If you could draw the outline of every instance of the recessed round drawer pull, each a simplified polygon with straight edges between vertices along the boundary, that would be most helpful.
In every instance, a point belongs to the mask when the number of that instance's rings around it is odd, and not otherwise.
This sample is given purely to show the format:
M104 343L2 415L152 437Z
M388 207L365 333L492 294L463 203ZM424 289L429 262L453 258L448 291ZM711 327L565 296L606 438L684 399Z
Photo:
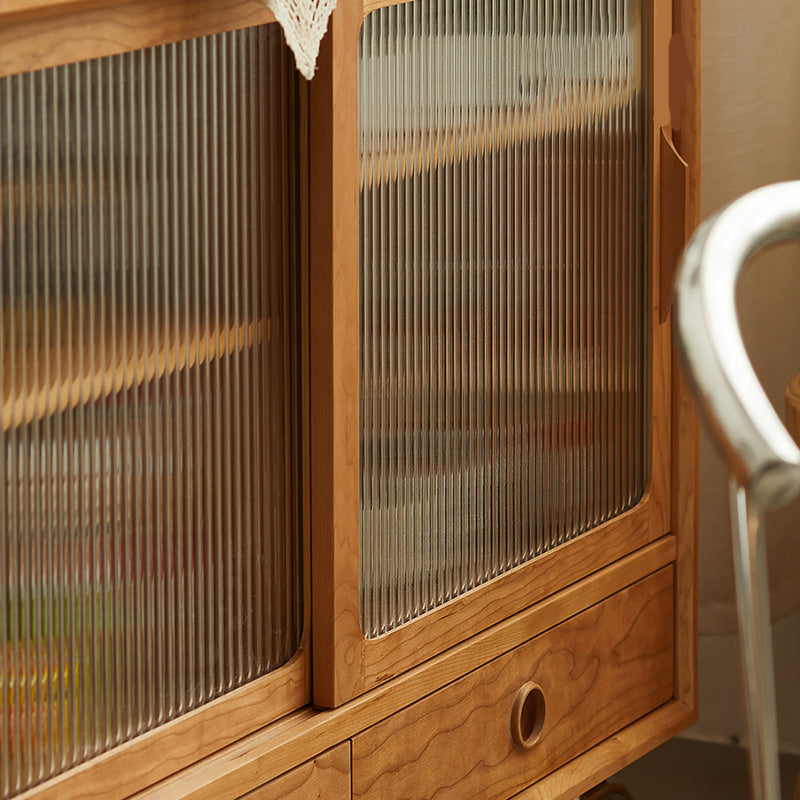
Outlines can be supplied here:
M514 744L520 750L527 750L533 747L540 737L542 732L545 719L546 706L544 694L540 686L532 682L528 682L521 686L516 695L513 703L511 715L511 733Z

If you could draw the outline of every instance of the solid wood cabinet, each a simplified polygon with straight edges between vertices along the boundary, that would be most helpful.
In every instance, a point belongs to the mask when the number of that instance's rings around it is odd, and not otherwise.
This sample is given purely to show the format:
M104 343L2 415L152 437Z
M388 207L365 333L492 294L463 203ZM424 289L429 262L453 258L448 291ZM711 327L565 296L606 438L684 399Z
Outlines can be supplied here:
M643 263L641 320L632 316L618 341L638 335L642 353L642 441L644 487L624 508L588 525L471 582L402 618L383 633L365 635L361 531L366 442L362 431L364 363L359 350L363 336L364 175L359 74L360 34L365 16L397 2L340 0L322 45L317 72L291 116L298 133L294 156L300 181L297 325L301 393L297 413L301 421L298 552L302 552L303 632L295 655L272 671L43 782L20 796L43 798L300 798L573 798L692 723L696 715L696 422L672 352L671 273L682 241L697 221L699 160L699 8L695 0L646 0L633 4L643 52L642 176L631 175L626 197L638 208ZM274 21L261 2L186 0L166 6L143 0L123 4L0 1L0 74L8 75ZM568 228L600 209L589 235L613 265L625 247L604 232L626 224L622 202L610 209L588 133L561 171L543 156L538 168L553 183L566 169L576 176L545 225ZM552 357L553 371L602 349L579 324L595 312L599 331L605 307L589 312L592 284L581 283L562 335L572 356ZM610 371L615 387L586 384L552 401L564 418L582 408L585 429L592 426L591 405L632 392L622 357ZM503 149L534 139L535 114L525 108L497 125L499 143L490 156L505 164ZM579 434L566 423L531 445L531 461ZM614 431L599 432L588 443L614 472ZM536 426L508 412L515 445L522 454ZM568 289L563 273L540 259L537 268L557 294ZM585 454L576 458L570 480L579 484L592 464ZM454 162L429 144L425 170ZM611 164L633 149L624 136L618 136ZM474 433L469 421L460 423L459 437ZM275 316L260 321L272 337ZM402 324L394 317L384 330L399 332ZM623 273L614 273L618 292L625 290Z
M468 797L507 798L663 704L673 696L673 615L674 589L672 567L667 567L584 611L381 722L353 738L353 798ZM532 697L525 690L531 683L539 694ZM512 735L515 726L526 733Z

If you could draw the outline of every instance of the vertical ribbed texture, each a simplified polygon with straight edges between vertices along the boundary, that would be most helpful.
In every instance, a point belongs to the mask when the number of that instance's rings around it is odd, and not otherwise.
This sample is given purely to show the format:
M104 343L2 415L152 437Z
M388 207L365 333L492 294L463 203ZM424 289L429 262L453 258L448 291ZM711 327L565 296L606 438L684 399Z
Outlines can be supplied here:
M0 798L14 794L276 668L296 650L302 622L299 465L299 285L298 84L276 25L181 43L0 80L0 599Z
M377 636L625 511L639 501L647 481L646 142L642 24L639 0L418 0L373 11L362 28L359 53L360 216L361 616L366 636Z

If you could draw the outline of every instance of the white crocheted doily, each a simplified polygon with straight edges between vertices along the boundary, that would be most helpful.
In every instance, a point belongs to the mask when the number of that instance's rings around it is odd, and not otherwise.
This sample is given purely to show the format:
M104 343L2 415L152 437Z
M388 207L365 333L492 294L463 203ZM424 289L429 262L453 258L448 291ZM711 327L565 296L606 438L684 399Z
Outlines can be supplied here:
M266 0L267 5L283 29L287 44L293 50L297 68L306 79L311 80L314 74L320 43L326 31L329 18L336 5L336 0Z

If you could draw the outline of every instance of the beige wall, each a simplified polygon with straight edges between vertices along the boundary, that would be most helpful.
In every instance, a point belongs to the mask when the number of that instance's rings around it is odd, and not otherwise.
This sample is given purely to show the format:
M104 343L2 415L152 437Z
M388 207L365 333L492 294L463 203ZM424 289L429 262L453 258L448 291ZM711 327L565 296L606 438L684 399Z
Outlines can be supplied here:
M800 179L800 0L702 0L702 216L706 216L745 191L776 180ZM700 623L701 717L692 734L719 740L743 736L737 668L731 555L727 505L727 471L702 430L700 453ZM755 367L773 401L783 414L783 388L790 377L800 371L800 244L790 244L756 257L740 288L740 313L744 338ZM780 621L776 658L783 674L800 674L800 501L796 503L768 519L773 616ZM781 734L783 747L800 753L800 692L797 681L778 677Z

